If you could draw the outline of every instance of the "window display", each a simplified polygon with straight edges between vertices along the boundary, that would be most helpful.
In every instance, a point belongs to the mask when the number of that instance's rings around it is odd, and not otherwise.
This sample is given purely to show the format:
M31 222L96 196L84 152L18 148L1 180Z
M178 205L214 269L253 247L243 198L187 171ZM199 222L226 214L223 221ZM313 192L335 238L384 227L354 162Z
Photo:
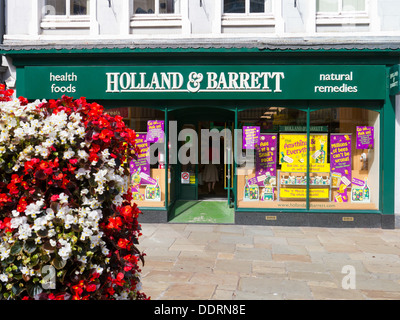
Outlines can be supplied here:
M138 107L128 107L124 108L107 109L110 114L115 113L124 117L124 121L131 129L135 130L136 136L136 145L139 151L137 158L130 163L132 196L135 202L139 207L165 207L165 191L167 185L165 179L165 168L164 155L160 153L155 155L158 161L151 161L150 156L150 148L153 143L161 143L165 141L164 134L164 112L154 109Z
M357 108L327 108L310 112L309 135L307 135L306 112L287 108L270 107L242 111L239 116L243 131L243 153L248 148L254 148L254 167L237 167L237 177L238 208L265 208L278 209L282 208L319 210L323 209L336 210L379 210L379 112Z

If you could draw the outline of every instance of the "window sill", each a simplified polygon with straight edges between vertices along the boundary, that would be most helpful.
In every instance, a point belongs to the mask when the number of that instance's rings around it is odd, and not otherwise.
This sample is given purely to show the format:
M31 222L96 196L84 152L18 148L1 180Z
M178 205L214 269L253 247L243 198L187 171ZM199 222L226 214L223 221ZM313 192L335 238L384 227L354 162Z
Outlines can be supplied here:
M153 15L149 16L145 15L132 17L130 22L130 26L133 27L181 27L182 25L182 17L179 15L171 14L167 14L169 15Z
M258 15L252 14L226 14L222 15L221 26L244 26L242 27L250 26L271 26L275 25L275 19L273 15L268 15L262 14Z
M89 29L90 27L90 17L88 16L70 17L63 16L59 17L47 17L43 19L40 25L42 29L85 29L85 28Z
M317 14L316 20L316 24L319 25L328 25L349 24L370 24L370 17L366 14L360 14L355 16L353 15L321 14Z

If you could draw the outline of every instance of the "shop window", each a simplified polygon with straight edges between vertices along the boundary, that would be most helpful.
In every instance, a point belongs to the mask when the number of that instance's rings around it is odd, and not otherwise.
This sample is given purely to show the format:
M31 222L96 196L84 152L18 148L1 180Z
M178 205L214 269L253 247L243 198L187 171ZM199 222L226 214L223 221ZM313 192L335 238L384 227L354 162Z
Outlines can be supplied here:
M134 202L140 207L155 207L164 208L166 204L165 200L166 189L171 187L165 180L165 156L160 152L156 152L152 155L149 148L155 143L160 143L164 141L164 112L150 108L136 107L123 107L119 108L108 109L107 112L112 115L119 115L123 117L125 122L131 129L135 130L136 136L136 145L139 149L140 153L136 159L130 163L131 179L132 193ZM170 195L170 189L167 194Z
M304 196L293 195L291 183L300 182L300 175L296 175L282 171L282 163L288 162L292 154L283 153L283 147L290 144L293 138L293 143L298 145L300 150L306 148L306 142L299 141L298 137L303 137L307 124L306 112L294 109L273 106L266 108L248 109L239 113L239 126L242 130L242 156L237 168L237 208L262 208L281 209L306 208L305 190L303 190ZM253 136L256 141L251 142Z
M60 30L68 30L69 33L82 33L84 34L88 32L90 28L90 0L45 0L42 12L42 18L41 25L42 33L47 34L51 34L56 33Z
M315 169L313 174L310 173L311 184L319 183L324 177L330 179L329 200L324 199L325 195L320 191L320 197L310 197L310 209L357 210L379 210L380 178L380 163L379 159L380 151L380 114L374 111L358 108L339 108L320 109L310 113L310 127L326 126L328 130L327 140L316 143L315 148L310 150L312 162L320 156L319 164L314 165Z
M379 162L380 148L380 118L378 112L359 108L325 108L310 112L310 124L307 128L307 113L299 110L280 107L270 107L246 110L239 113L239 121L242 132L242 159L247 159L237 165L237 208L301 209L318 210L378 210L380 190L379 178L380 168ZM307 133L309 129L309 140Z

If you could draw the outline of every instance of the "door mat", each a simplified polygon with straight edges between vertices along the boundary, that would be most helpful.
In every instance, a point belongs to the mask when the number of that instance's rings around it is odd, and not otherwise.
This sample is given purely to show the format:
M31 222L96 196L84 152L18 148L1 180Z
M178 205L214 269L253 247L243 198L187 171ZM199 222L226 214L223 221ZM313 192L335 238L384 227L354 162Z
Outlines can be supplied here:
M222 201L203 201L199 200L187 201L181 200L176 202L169 214L169 222L176 223L200 223L219 224L217 223L226 224L234 224L234 208L229 208L226 200Z

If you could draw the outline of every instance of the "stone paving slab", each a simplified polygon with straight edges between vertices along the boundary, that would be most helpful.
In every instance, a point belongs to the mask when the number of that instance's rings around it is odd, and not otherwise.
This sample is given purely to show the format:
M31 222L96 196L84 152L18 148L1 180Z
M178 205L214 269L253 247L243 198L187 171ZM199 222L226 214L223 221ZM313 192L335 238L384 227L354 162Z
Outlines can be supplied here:
M283 227L199 224L152 224L142 223L143 235L140 239L139 249L146 253L145 264L142 268L142 287L144 292L154 300L323 300L330 299L379 300L400 300L400 229L389 230L381 229L354 229L299 227ZM353 268L354 274L352 280L355 287L347 289L343 286L352 274L341 272L345 266Z

